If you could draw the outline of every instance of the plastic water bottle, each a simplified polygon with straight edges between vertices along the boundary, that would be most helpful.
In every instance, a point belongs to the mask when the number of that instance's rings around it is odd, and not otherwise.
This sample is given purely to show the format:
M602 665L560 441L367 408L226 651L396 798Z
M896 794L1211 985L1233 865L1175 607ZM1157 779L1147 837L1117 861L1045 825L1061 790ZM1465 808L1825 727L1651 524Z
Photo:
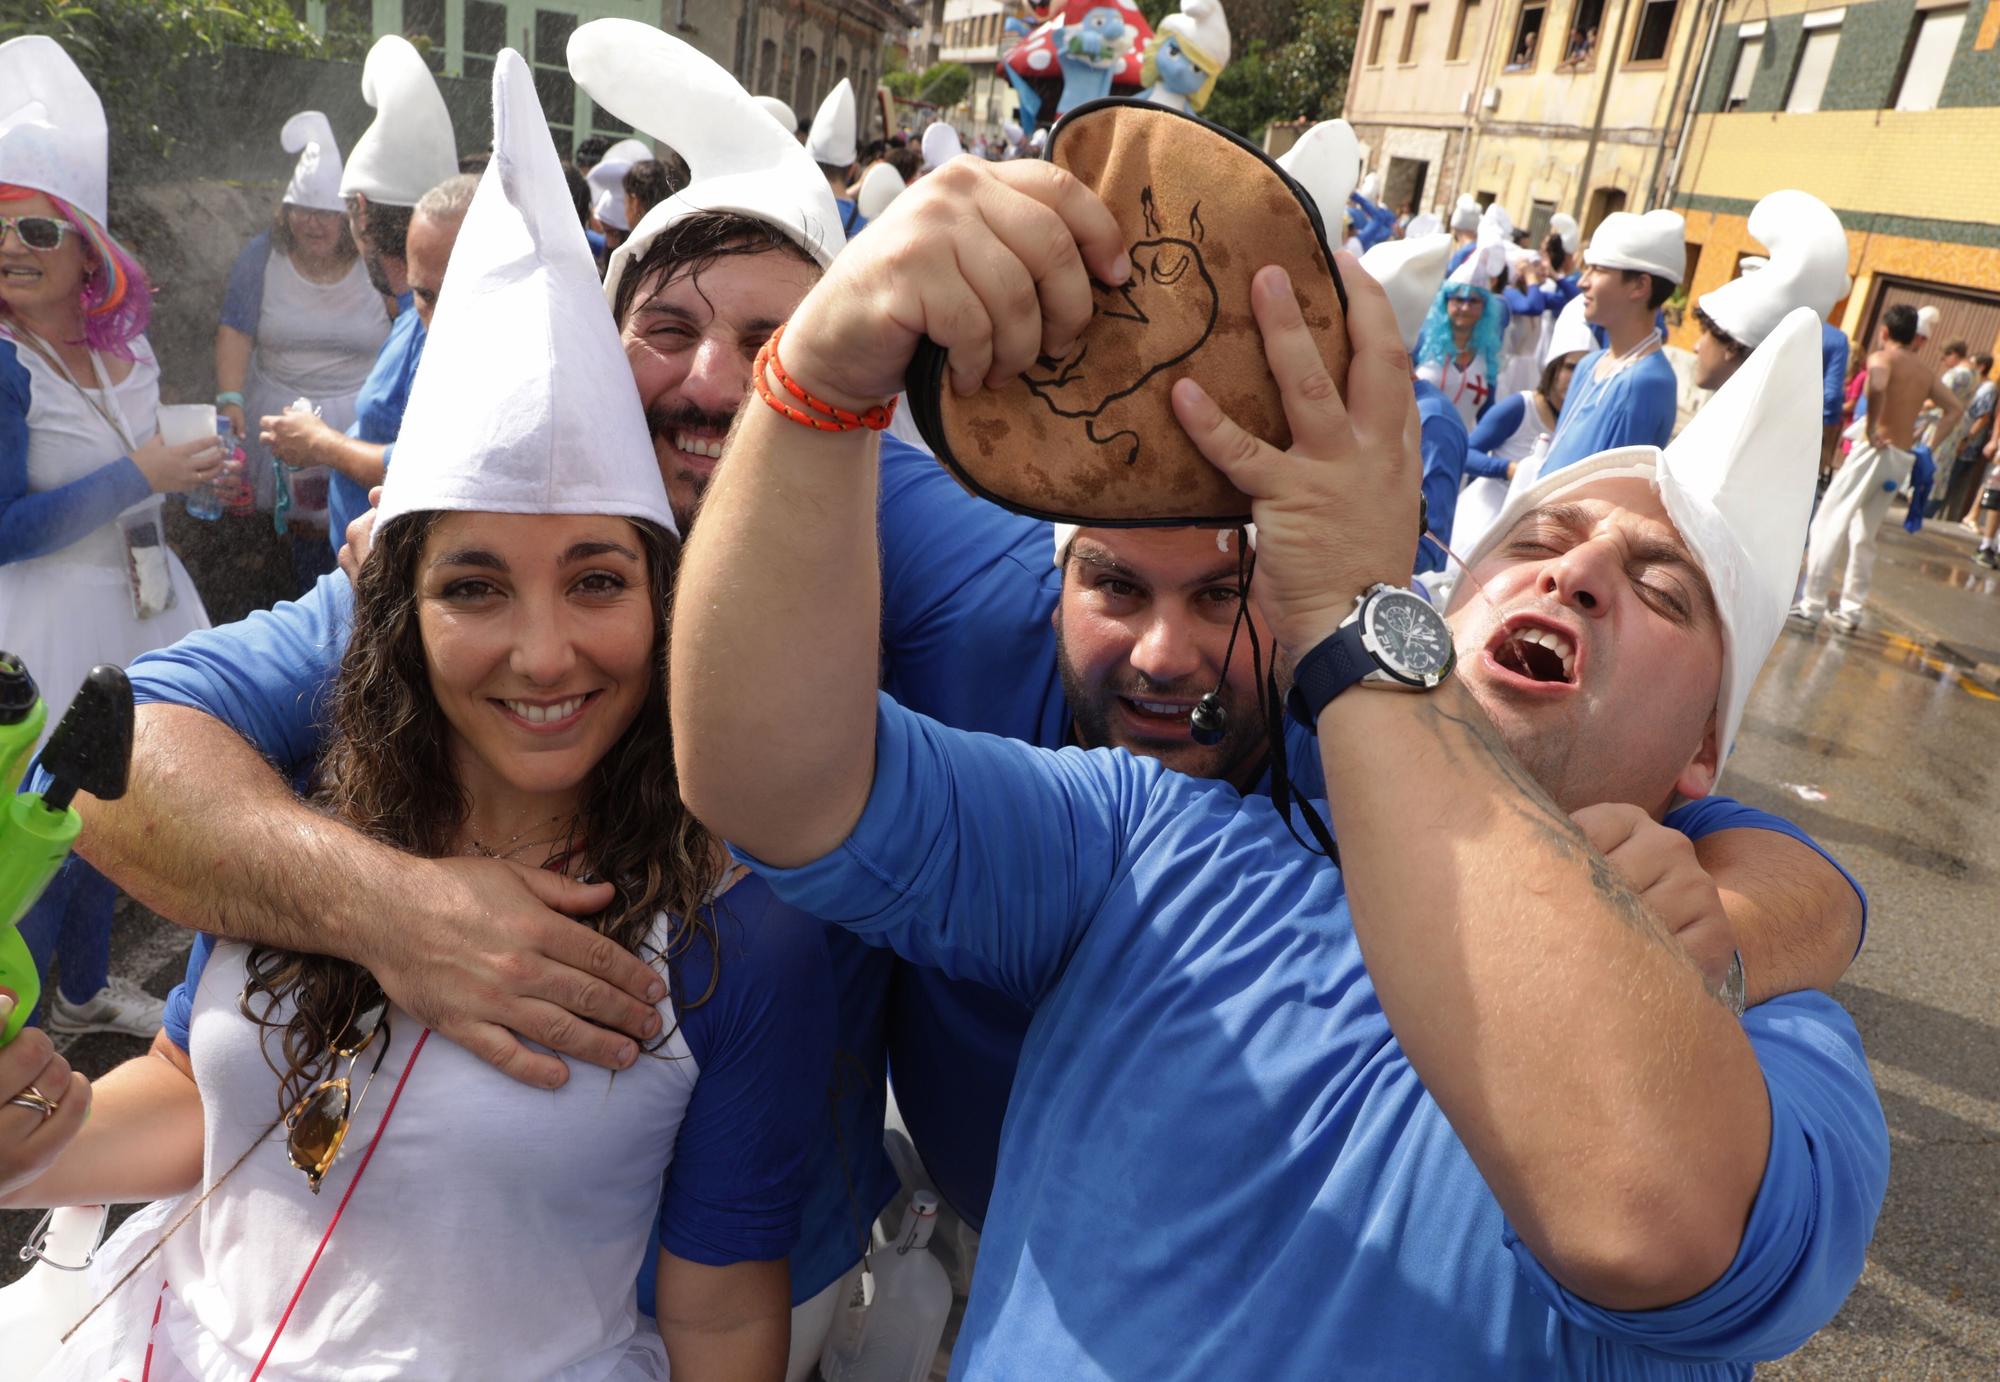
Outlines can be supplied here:
M819 1365L824 1382L921 1382L930 1375L950 1311L953 1291L944 1268L927 1247L937 1220L938 1199L927 1191L916 1191L894 1242L875 1249L865 1269L875 1278L871 1302L847 1307L835 1326Z
M222 468L213 484L223 512L233 516L242 516L254 513L256 509L254 489L247 476L247 456L231 425L225 420L218 425L218 434L224 453Z

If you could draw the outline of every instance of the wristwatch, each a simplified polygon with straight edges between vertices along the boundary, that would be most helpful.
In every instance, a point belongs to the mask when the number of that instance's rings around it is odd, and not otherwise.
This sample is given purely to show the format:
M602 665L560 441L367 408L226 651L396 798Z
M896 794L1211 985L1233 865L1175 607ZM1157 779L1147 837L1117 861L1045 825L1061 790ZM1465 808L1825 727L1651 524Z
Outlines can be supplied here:
M1291 716L1316 732L1319 715L1331 700L1353 685L1413 691L1434 689L1450 674L1456 662L1452 635L1441 614L1421 595L1412 590L1378 583L1356 599L1355 606L1336 631L1299 659L1287 705Z

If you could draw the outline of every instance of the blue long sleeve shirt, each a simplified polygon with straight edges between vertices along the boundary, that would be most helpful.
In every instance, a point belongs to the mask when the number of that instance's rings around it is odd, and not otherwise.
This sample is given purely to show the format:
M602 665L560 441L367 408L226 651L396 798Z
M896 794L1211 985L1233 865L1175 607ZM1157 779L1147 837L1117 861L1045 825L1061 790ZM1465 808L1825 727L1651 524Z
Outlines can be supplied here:
M1594 372L1603 349L1586 354L1575 368L1556 432L1541 472L1543 476L1599 453L1624 446L1648 445L1663 447L1670 441L1677 415L1678 382L1670 362L1656 350L1604 380L1597 379Z
M1481 417L1469 435L1464 469L1468 474L1483 478L1508 479L1508 461L1490 453L1510 437L1521 427L1529 400L1525 393L1516 393L1493 404Z
M1850 343L1844 331L1828 323L1822 322L1823 393L1823 425L1836 425L1841 421L1850 352Z
M153 493L150 483L130 457L109 457L103 465L66 484L42 491L31 490L28 476L29 416L33 400L33 381L14 342L0 338L0 565L41 557L63 549Z
M1467 431L1453 404L1436 386L1423 380L1414 381L1421 432L1422 490L1426 503L1428 531L1449 543L1467 457ZM1442 570L1448 560L1436 541L1420 542L1415 567L1418 573Z

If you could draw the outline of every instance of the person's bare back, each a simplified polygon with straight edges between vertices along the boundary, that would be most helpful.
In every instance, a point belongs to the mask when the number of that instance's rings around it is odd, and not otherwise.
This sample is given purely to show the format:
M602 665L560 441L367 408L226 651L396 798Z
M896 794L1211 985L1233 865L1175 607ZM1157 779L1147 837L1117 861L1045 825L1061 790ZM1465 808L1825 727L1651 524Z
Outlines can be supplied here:
M1937 405L1945 414L1939 424L1941 432L1954 425L1964 406L1938 376L1909 349L1891 340L1869 356L1868 404L1869 436L1873 441L1907 451L1914 446L1917 420L1927 403Z

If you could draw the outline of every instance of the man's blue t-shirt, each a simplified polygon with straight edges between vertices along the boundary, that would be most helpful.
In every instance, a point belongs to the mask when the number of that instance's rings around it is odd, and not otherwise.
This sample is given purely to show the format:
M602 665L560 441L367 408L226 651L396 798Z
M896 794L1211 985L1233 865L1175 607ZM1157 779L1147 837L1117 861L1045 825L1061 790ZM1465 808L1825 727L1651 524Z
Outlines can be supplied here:
M1742 1020L1770 1089L1772 1128L1764 1177L1735 1261L1715 1284L1684 1304L1640 1312L1609 1311L1566 1292L1517 1239L1475 1165L1401 1050L1378 1003L1350 923L1340 869L1301 850L1267 801L1116 751L1049 750L943 727L881 697L872 794L850 837L820 861L789 871L749 861L791 903L1034 1009L1001 1138L999 1172L951 1376L1174 1379L1352 1377L1750 1376L1750 1361L1789 1352L1831 1319L1859 1275L1887 1180L1887 1130L1852 1020L1823 994L1791 995L1753 1008Z
M884 689L901 704L959 729L999 735L1054 749L1074 742L1071 711L1063 688L1052 624L1062 589L1062 571L1054 565L1051 524L1021 517L970 496L928 454L885 438L881 463ZM976 1228L983 1224L992 1193L1001 1128L1033 1009L992 987L933 968L899 963L889 1005L890 1067L900 1108L926 1170L953 1208ZM1787 834L1835 861L1794 824L1717 795L1680 808L1666 820L1693 840L1734 828L1761 828ZM1302 795L1324 795L1316 738L1286 720L1288 773ZM951 541L904 539L904 534L952 534ZM1842 868L1861 900L1866 915L1866 895Z
M384 455L385 466L389 463L428 334L414 309L413 295L407 293L397 300L398 314L355 401L355 419L347 434L361 441L388 446L392 451ZM336 553L344 541L347 525L368 508L366 489L337 471L331 474L329 490L329 540Z
M326 701L337 676L352 614L353 592L344 574L325 575L303 599L256 612L238 623L197 633L136 660L129 670L136 701L192 706L229 725L263 753L290 781L303 782L317 761L327 724ZM802 1234L790 1261L794 1304L809 1298L839 1278L861 1255L862 1234L896 1192L896 1178L883 1150L885 1038L882 1018L894 957L836 928L827 928L838 1015L835 1067L814 1106L821 1113L805 1196ZM643 1266L640 1306L652 1311L650 1255Z
M1822 322L1823 398L1823 425L1834 425L1840 422L1847 380L1846 373L1850 355L1850 343L1845 332L1829 323Z
M1576 365L1550 449L1539 473L1547 475L1596 454L1621 447L1646 445L1664 447L1671 437L1677 416L1678 382L1670 362L1656 350L1604 380L1595 377L1595 370L1604 353L1602 349L1586 354Z

